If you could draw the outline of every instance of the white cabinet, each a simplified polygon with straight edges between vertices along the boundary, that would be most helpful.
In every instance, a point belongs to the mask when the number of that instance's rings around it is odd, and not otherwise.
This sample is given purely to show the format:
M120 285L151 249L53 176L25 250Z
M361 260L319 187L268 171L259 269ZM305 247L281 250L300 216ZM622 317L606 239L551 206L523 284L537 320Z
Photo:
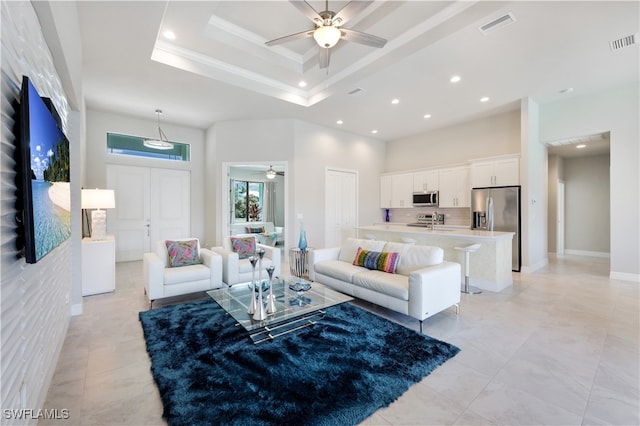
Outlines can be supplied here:
M398 174L392 175L392 208L408 208L412 207L413 179L413 173L405 173L403 174Z
M416 192L437 191L439 188L439 173L437 169L433 170L429 170L425 171L417 172L413 174L413 191Z
M519 185L519 158L506 158L487 161L483 161L473 162L470 167L471 179L471 188L480 187L503 186L515 185Z
M412 207L413 179L413 173L401 173L399 174L385 175L380 177L380 208L407 208Z
M90 238L82 238L82 295L85 296L115 291L115 240L113 235L107 235L104 240L95 241Z
M380 208L392 208L392 175L385 175L380 177Z
M470 207L469 167L465 166L460 167L444 168L439 170L439 207Z

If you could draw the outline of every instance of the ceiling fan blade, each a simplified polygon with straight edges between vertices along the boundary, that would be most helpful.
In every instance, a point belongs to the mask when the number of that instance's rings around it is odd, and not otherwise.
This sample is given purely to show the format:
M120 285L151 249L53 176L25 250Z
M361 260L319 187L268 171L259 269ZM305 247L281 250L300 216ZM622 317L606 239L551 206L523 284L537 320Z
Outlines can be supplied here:
M292 41L309 37L313 35L314 30L309 30L289 35L278 38L265 42L266 46L273 46Z
M341 26L347 23L351 19L358 14L372 3L372 1L361 1L352 1L340 10L334 17L332 21L335 26Z
M329 48L319 47L319 68L321 69L328 68L330 59L330 50Z
M387 40L373 35L352 30L343 28L340 28L342 35L341 39L344 40L366 45L368 46L380 48L384 47L387 41Z
M310 5L306 1L302 0L289 0L291 4L295 7L305 16L317 25L322 25L323 20L319 13Z

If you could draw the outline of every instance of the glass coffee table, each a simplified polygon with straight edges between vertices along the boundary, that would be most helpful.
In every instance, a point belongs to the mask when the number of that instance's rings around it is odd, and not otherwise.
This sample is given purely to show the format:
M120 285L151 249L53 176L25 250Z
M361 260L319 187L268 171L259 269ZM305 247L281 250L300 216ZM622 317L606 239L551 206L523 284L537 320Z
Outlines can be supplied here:
M273 287L272 291L276 301L276 312L267 314L264 320L254 320L252 315L247 313L251 297L251 288L249 283L237 284L227 288L208 291L207 294L215 301L247 331L255 344L313 325L324 316L326 308L352 300L351 297L335 291L321 284L295 277L273 279L272 283ZM265 304L269 289L263 292L263 300ZM258 290L254 295L258 296Z

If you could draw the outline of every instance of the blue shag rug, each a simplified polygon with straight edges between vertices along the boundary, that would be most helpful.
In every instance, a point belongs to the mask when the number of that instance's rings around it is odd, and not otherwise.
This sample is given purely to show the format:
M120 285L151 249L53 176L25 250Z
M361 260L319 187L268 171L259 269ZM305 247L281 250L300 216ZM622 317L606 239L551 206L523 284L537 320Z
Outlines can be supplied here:
M347 303L328 308L326 316L313 326L255 346L245 331L211 299L147 310L139 314L152 363L151 370L163 402L165 419L172 425L344 425L359 423L381 408L387 406L425 376L459 352L459 348L411 330Z

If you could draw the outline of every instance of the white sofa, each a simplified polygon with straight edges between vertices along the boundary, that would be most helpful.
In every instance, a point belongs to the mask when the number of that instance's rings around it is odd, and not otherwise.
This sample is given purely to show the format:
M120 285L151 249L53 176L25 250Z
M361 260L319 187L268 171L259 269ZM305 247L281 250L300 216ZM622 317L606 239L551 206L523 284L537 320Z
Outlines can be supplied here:
M247 283L251 281L253 268L250 263L248 258L240 259L238 254L232 250L231 237L223 237L223 247L212 247L211 250L222 257L223 281L230 286L243 282ZM278 278L281 274L281 254L279 248L256 243L256 250L261 248L265 250L265 254L262 261L262 279L268 279L266 268L271 265L275 267L273 276ZM256 266L256 279L258 279L259 273Z
M373 303L415 318L420 321L420 331L424 320L454 305L458 314L460 298L460 286L461 268L460 264L443 260L444 252L442 248L393 242L349 238L340 247L310 250L310 279L321 283L341 292ZM371 270L361 266L353 265L358 247L375 252L396 252L400 255L395 274L377 270Z
M284 228L274 226L273 222L241 222L239 223L234 223L229 226L231 230L230 234L234 236L243 236L252 235L256 236L258 242L265 245L274 246L279 243L284 243ZM247 232L247 228L264 228L264 233L251 233Z
M199 256L202 263L193 265L171 267L165 240L157 241L156 251L143 254L143 272L145 287L145 292L150 302L150 308L154 307L152 302L158 299L220 288L224 286L222 278L222 257L218 254L205 248L200 248L199 240L197 244ZM196 238L185 238L184 240L197 240Z

